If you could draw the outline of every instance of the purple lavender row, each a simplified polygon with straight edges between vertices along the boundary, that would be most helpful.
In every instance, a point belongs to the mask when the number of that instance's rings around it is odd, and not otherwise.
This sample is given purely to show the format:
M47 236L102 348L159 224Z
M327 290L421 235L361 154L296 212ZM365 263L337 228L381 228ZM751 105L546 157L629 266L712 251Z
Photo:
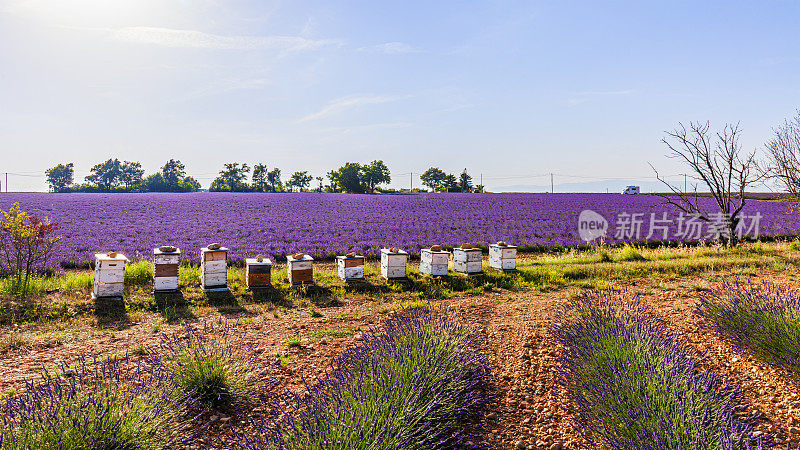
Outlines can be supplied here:
M307 384L306 394L291 396L288 409L279 413L276 419L255 422L256 435L243 434L244 447L251 450L271 448L290 449L430 449L471 448L467 441L480 442L471 434L479 430L477 423L487 404L488 371L484 355L479 351L480 341L474 331L450 311L415 308L385 320L381 329L372 329L365 333L361 344L350 348L332 363L331 369L315 384Z
M791 371L800 375L800 295L794 290L776 287L770 283L754 284L750 282L741 283L738 279L732 282L725 281L720 290L702 293L695 313L705 319L707 324L725 338L731 339L739 348L748 350L763 360Z
M554 326L552 333L563 347L556 381L564 390L563 406L571 417L574 426L591 444L613 449L757 449L772 447L773 436L766 435L755 437L754 428L757 416L747 414L738 388L723 384L715 373L699 369L692 348L667 330L663 323L652 317L638 301L617 290L581 295L569 304L565 321Z

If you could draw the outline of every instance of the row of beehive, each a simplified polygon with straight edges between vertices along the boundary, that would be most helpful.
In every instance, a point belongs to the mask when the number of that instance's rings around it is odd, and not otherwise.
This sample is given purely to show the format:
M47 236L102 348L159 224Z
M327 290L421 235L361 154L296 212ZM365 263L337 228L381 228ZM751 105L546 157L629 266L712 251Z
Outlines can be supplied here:
M93 297L119 297L123 296L124 267L128 259L123 255L112 252L106 254L96 254ZM227 290L227 249L218 244L213 244L201 250L200 276L202 289L207 292ZM178 272L181 249L167 246L154 249L154 292L173 292L179 289ZM420 273L439 277L448 274L450 253L439 246L421 250ZM381 250L381 275L388 280L405 278L407 272L408 252L395 248ZM313 258L309 255L298 253L287 256L287 278L291 285L313 283ZM246 259L246 282L249 289L270 287L272 261L260 256ZM471 274L482 272L482 250L469 246L453 248L453 267L456 272ZM512 270L516 268L516 247L502 243L490 245L489 256L489 267L500 270ZM339 278L349 281L364 279L364 257L352 254L337 257L337 270Z

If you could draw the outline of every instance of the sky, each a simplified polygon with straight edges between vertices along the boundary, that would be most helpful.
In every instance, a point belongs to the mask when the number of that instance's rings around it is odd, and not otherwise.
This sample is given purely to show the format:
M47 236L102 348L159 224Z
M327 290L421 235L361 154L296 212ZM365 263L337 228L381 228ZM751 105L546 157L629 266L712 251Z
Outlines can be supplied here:
M174 157L186 163L187 172L207 187L225 162L261 163L281 169L284 177L300 169L319 177L348 161L383 160L392 171L392 187L420 186L418 175L432 165L457 174L465 169L490 190L548 185L553 172L556 184L603 180L646 180L653 175L650 163L669 176L686 172L668 153L660 138L680 122L708 120L717 129L727 122L740 122L743 149L760 150L774 128L800 109L799 1L736 2L468 1L464 2L141 0L0 0L0 182L8 171L10 190L46 190L44 170L58 163L74 162L79 182L93 165L110 157L141 162L149 174Z

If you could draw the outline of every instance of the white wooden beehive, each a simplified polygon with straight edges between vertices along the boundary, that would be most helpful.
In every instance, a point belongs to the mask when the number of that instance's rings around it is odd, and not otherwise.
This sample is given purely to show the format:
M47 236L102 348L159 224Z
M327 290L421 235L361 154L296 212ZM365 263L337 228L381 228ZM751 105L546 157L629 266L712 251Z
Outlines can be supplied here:
M483 271L482 266L482 250L478 248L471 248L467 249L463 248L453 248L453 266L455 271L460 273L471 274L480 273Z
M516 270L517 252L517 247L512 245L500 246L496 244L492 244L489 248L489 266L494 269L501 270Z
M448 271L450 253L445 250L436 251L429 249L422 249L421 252L420 273L435 276L442 276L447 275Z
M381 250L381 275L386 279L402 279L407 277L407 269L408 253L402 250L393 253L390 249L385 248Z
M123 297L123 293L125 272L125 265L128 260L124 255L118 253L113 256L105 253L99 253L95 255L95 265L93 291L92 298L119 298Z
M260 261L256 258L249 258L245 260L246 266L246 281L248 289L266 288L271 286L271 273L272 261L268 258L264 258Z
M287 255L287 277L291 285L313 283L313 259L310 255L304 254L302 258L296 259L291 255Z
M154 250L154 292L173 292L179 289L179 280L178 276L181 251L177 249L173 252L165 252L156 247Z
M339 278L346 281L353 280L364 280L364 256L337 256L337 270Z
M224 247L212 250L205 247L201 249L201 286L206 291L227 290L227 255L228 249Z

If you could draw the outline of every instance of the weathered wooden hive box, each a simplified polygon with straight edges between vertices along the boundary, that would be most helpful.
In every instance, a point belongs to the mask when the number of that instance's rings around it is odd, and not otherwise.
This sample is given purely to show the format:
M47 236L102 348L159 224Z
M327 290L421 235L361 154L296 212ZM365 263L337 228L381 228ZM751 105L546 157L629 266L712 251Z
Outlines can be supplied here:
M447 275L448 271L450 253L445 250L433 250L430 248L420 250L421 252L420 273L435 276L442 276Z
M364 280L364 256L352 256L346 255L344 256L337 256L338 276L343 280L349 281L350 280Z
M128 259L122 254L112 252L110 253L101 253L95 254L95 265L93 291L92 298L122 298L123 294L125 271L125 265Z
M489 248L489 266L494 269L501 270L516 270L517 252L517 246L505 244L505 245L492 244Z
M313 283L313 258L309 255L303 254L302 256L296 255L287 255L287 272L288 280L291 285ZM300 256L297 258L293 257L295 256Z
M179 262L181 250L173 247L174 251L166 251L159 248L154 249L154 292L173 292L178 290L179 286Z
M272 261L268 258L249 258L245 260L246 266L246 281L248 289L268 288L271 284L271 273Z
M220 291L227 290L227 255L228 249L224 247L220 247L215 249L210 249L206 247L201 249L201 285L204 291Z
M402 279L407 277L407 269L408 253L402 250L392 251L392 249L385 248L381 250L381 275L386 279Z
M480 273L483 271L482 266L482 250L478 248L462 248L458 247L453 249L453 266L455 271L459 273L471 274Z

